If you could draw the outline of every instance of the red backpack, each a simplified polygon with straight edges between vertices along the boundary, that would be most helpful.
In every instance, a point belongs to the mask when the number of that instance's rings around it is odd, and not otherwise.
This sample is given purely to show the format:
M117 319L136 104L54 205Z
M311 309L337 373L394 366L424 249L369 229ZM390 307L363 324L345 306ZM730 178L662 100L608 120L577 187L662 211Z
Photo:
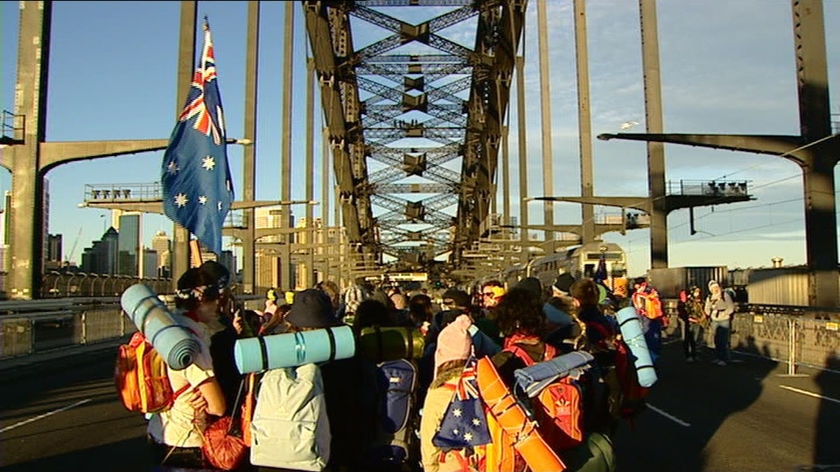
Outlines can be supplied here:
M579 381L567 376L548 384L532 401L532 406L539 433L553 450L562 451L579 445L583 439L583 393ZM510 342L505 350L514 354L528 366L536 364L532 357L515 343ZM546 344L543 360L550 360L556 356L556 350L553 346Z
M127 410L143 413L156 413L168 410L178 396L189 388L189 384L174 392L168 377L168 368L163 358L139 330L133 334L129 342L118 347L114 378L117 391L124 406Z

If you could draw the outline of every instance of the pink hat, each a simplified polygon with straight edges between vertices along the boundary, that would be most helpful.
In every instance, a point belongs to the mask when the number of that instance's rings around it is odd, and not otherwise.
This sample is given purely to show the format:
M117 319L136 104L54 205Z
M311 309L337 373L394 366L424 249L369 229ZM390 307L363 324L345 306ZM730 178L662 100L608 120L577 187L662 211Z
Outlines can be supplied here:
M473 324L471 319L466 313L458 316L455 320L442 329L437 338L437 345L435 353L435 371L434 375L436 378L438 367L449 361L468 359L472 351L472 339L467 329Z

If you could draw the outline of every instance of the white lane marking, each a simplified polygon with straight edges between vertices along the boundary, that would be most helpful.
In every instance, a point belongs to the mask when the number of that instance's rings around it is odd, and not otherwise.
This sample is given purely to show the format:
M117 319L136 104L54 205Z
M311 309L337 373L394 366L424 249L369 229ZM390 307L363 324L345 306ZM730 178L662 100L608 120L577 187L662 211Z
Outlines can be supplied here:
M652 404L648 403L647 406L648 408L670 420L684 427L691 427L690 423L684 421L660 409L653 406Z
M780 388L788 390L797 393L812 397L821 399L840 404L840 400L822 395L816 393L785 385L780 385Z
M92 399L88 399L82 400L72 404L59 409L48 412L40 415L17 423L4 428L0 429L0 433L8 431L24 425L47 417L70 409L79 406L88 402L92 401Z

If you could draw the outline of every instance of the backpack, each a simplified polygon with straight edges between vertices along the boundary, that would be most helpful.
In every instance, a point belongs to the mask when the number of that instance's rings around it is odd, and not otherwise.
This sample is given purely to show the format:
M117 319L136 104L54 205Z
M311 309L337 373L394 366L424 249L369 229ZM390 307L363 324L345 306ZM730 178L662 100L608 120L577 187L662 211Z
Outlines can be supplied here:
M636 359L623 337L610 334L600 323L587 323L586 327L600 332L611 350L614 350L614 366L607 369L603 376L608 388L608 402L610 413L614 418L632 419L646 408L646 399L648 389L640 385L635 364Z
M647 288L642 292L637 292L633 294L633 301L635 305L637 299L641 297L641 310L646 318L653 319L663 318L663 322L666 322L663 316L664 314L661 299L657 291L651 288Z
M532 409L540 434L554 451L562 451L579 445L583 438L583 390L578 380L567 375L546 385L531 402ZM511 344L506 350L513 353L528 366L535 365L534 360L521 348L515 344ZM555 357L556 351L554 347L547 344L544 359L548 360Z
M483 357L477 360L475 368L475 379L483 406L490 442L459 449L443 449L440 458L441 470L457 470L451 466L442 467L445 463L452 462L459 472L524 472L528 470L566 470L565 465L552 447L543 437L539 426L529 411L530 405L517 398L505 384L489 357Z
M297 367L279 368L266 371L260 380L253 417L251 421L251 439L250 460L253 465L311 471L322 471L329 461L331 436L320 369L315 363L308 363Z
M537 424L530 416L525 404L514 396L501 378L490 357L483 357L478 360L476 368L476 378L481 398L485 406L491 443L474 448L480 450L478 456L481 460L479 470L490 472L517 472L527 470L554 470L561 471L566 469L562 461L541 435Z
M138 330L132 336L128 343L119 346L117 356L114 375L115 385L121 401L125 408L130 411L142 413L157 413L169 410L177 397L188 389L191 385L187 384L174 392L168 376L168 368L163 358L142 333Z
M404 464L419 457L419 445L415 432L419 427L416 397L418 378L417 366L407 359L397 359L377 364L376 375L376 387L379 400L375 440L365 456L365 463L372 467Z

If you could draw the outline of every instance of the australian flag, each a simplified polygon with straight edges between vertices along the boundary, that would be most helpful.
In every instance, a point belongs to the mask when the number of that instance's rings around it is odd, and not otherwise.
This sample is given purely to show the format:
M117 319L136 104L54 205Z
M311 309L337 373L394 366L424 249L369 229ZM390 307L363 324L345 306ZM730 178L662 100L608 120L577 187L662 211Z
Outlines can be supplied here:
M485 411L477 389L476 370L476 358L471 358L467 363L457 385L452 399L445 412L438 430L432 440L434 445L443 449L459 449L486 444L491 442Z
M199 241L216 254L221 254L222 226L234 198L234 191L227 157L225 124L210 29L205 20L204 29L204 44L200 63L195 72L185 106L173 131L162 161L162 181L164 212L170 219L184 227L197 237Z

